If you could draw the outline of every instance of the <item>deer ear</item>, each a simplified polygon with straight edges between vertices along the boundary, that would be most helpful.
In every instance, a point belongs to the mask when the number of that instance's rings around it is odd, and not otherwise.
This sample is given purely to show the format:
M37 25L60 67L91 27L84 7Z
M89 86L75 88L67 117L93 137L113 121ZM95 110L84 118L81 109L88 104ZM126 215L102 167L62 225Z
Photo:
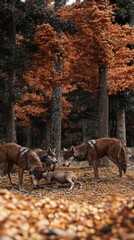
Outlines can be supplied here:
M66 152L67 150L67 149L63 147L63 151Z

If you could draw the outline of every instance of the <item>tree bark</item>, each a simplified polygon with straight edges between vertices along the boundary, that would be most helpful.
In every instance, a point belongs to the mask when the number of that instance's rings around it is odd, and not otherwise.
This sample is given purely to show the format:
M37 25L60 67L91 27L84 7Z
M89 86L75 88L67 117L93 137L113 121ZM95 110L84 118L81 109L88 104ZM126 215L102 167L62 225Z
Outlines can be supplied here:
M7 142L14 142L15 144L16 140L16 136L15 121L15 116L14 105L11 101L11 103L8 108L8 112L7 125Z
M61 87L57 87L57 86L53 89L52 106L51 123L51 147L54 148L56 147L57 156L60 163L60 158L61 142L61 121L62 105L62 91Z
M98 137L100 138L107 137L109 132L109 121L108 112L109 108L108 99L108 74L107 65L103 65L105 66L101 66L99 70L99 83L98 100ZM104 157L100 162L99 166L104 167L109 167L110 165L108 158Z
M83 118L81 119L82 133L82 139L84 143L86 140L86 132L85 119Z
M50 117L48 117L44 128L43 129L43 135L42 144L43 148L47 148L51 146L50 141L50 137L51 131L50 133L51 125Z
M119 105L117 111L117 128L116 137L121 140L124 145L126 146L126 127L125 112L125 108L123 103L119 103Z
M27 127L27 139L26 146L29 148L33 147L32 146L32 126L31 125Z
M8 85L9 87L9 102L8 107L9 113L8 111L7 126L7 142L16 142L16 137L15 120L14 103L13 85L15 81L15 76L14 59L15 48L16 40L16 29L14 15L15 4L15 0L10 0L9 2L11 6L13 12L12 13L11 22L10 20L8 32L9 36L9 41L11 45L11 56L10 56L8 69L9 81Z
M62 105L62 90L61 86L56 86L53 88L52 103L51 121L51 137L50 135L51 141L51 147L56 147L57 157L60 164L61 141L61 123ZM62 71L62 64L61 57L62 53L60 51L57 55L58 60L57 61L55 64L55 71L59 73L59 75ZM65 0L55 0L55 11L59 10L66 2ZM57 35L60 40L62 36L62 32L60 28L57 31Z
M105 66L100 67L99 74L99 83L98 100L98 134L99 138L106 137L109 135L109 121L108 112L109 108L108 97L108 72L106 64Z

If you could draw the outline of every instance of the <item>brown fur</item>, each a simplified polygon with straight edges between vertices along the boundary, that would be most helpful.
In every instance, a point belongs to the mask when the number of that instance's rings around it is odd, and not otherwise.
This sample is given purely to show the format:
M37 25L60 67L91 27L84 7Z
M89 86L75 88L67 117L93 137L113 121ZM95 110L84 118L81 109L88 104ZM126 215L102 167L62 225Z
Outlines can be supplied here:
M43 173L42 177L43 175L43 177L47 182L48 183L52 182L50 181L55 181L62 184L69 183L71 184L70 189L71 190L74 186L75 182L76 183L80 184L80 186L82 186L81 183L77 181L77 177L75 173L73 171L69 171L59 170L57 171L45 173Z
M1 166L3 163L5 170L4 168L4 173L8 175L11 183L12 185L12 181L10 173L12 168L13 168L14 164L18 166L19 172L19 190L21 190L24 188L22 187L23 181L23 175L25 170L28 170L32 181L33 181L33 184L36 185L38 184L37 180L41 179L43 171L42 163L41 162L37 154L33 151L28 148L26 148L14 143L7 143L0 145L0 162Z
M122 177L122 171L126 172L127 167L126 158L126 152L124 147L120 140L113 138L108 137L106 138L102 138L88 141L84 143L83 143L79 146L73 147L73 146L69 149L63 149L63 157L65 161L64 166L69 166L71 162L75 160L78 161L84 161L86 160L93 165L94 171L95 180L99 178L98 171L98 163L99 159L105 156L107 156L112 162L116 164L119 170L119 177Z
M58 161L57 161L55 149L53 149L49 148L44 150L44 149L37 148L39 149L34 149L34 150L38 155L40 159L43 164L44 169L54 171L58 164Z

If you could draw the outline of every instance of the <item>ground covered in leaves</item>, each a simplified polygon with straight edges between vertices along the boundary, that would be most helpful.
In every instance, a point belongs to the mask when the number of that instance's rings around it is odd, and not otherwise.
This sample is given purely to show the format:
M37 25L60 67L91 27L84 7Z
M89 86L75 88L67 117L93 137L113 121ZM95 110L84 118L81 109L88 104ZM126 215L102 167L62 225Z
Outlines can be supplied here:
M48 239L73 239L110 240L115 240L119 239L124 240L130 240L134 239L134 170L128 170L121 180L118 177L118 170L115 168L99 168L100 179L96 185L93 181L93 169L88 167L82 168L68 168L73 171L78 175L78 179L81 181L83 188L79 189L79 185L75 185L74 189L70 191L68 190L69 186L67 185L57 186L54 184L47 185L44 179L40 180L41 188L36 190L32 188L28 174L25 172L24 181L24 186L27 192L19 192L16 188L12 189L9 183L8 177L4 177L1 181L0 186L0 236L7 237L18 240L35 239L39 240ZM17 173L12 174L14 182L18 182L18 178Z

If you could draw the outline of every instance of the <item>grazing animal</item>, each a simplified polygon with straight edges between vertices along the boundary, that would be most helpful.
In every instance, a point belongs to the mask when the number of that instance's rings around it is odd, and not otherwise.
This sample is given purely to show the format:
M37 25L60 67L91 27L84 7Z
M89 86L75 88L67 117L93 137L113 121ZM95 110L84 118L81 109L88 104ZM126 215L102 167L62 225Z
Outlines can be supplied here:
M54 171L55 169L58 165L58 160L56 158L56 154L55 149L53 149L49 148L45 150L43 149L37 148L39 149L34 149L34 150L38 155L40 159L43 164L44 169Z
M44 170L40 159L38 155L35 152L28 148L22 146L15 143L6 143L1 145L0 146L0 165L3 165L4 167L4 174L8 174L9 178L11 184L13 184L10 173L14 165L16 165L18 166L19 176L19 189L20 191L23 190L23 175L25 170L28 170L32 182L36 187L38 184L38 179L39 181L42 177L43 170Z
M77 182L77 177L75 173L73 171L57 170L59 171L50 172L50 171L46 173L43 173L42 177L48 182L46 183L50 183L51 181L55 181L62 184L68 183L72 184L71 185L69 189L71 190L74 186L75 183L78 183L82 188L82 184L78 181Z
M94 178L96 181L99 177L98 172L98 163L99 159L105 156L107 156L112 162L116 164L119 170L119 177L122 177L122 171L124 171L124 175L125 174L127 167L126 156L126 152L124 147L120 140L119 140L115 138L105 137L107 138L102 138L88 141L80 145L75 147L73 145L71 148L67 149L63 148L63 157L65 161L63 165L64 166L69 166L71 162L75 161L83 161L87 160L89 163L93 165L94 171Z

